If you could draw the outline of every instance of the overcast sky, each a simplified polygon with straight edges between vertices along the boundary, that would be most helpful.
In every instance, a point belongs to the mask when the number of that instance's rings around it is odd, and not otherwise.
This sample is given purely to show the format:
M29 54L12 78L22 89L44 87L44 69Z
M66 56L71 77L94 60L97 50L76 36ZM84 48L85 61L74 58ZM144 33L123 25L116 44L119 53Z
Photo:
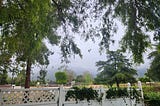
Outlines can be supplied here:
M95 43L90 40L86 42L79 36L76 36L74 40L78 46L81 50L81 52L83 56L83 58L78 57L80 56L75 56L74 58L70 58L70 62L69 64L61 63L61 59L60 50L58 47L53 47L49 46L50 49L54 50L55 53L49 57L50 63L50 64L47 69L48 71L48 78L54 80L53 75L54 77L54 74L58 69L60 67L64 65L65 65L70 69L74 71L78 74L82 74L84 71L88 71L93 75L95 76L98 72L97 71L97 67L95 65L96 62L100 60L106 60L106 56L105 53L100 54L99 49L98 42L99 44L100 39L97 38ZM124 33L124 28L119 22L119 31L118 29L117 34L112 38L115 39L115 43L113 44L111 44L111 50L117 50L115 49L119 48L119 42L122 37L122 36ZM138 73L142 75L144 72L149 66L149 60L146 59L146 55L145 54L144 58L146 62L143 64L139 66L135 66L136 69L138 69ZM36 73L37 73L38 72L33 72ZM36 75L38 74L34 74ZM129 55L130 57L130 54Z

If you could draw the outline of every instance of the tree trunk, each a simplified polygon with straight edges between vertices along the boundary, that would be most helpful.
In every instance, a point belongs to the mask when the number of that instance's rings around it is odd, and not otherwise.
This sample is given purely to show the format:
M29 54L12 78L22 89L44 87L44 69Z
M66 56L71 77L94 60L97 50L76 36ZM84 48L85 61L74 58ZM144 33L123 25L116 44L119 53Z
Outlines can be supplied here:
M119 82L117 78L115 78L116 82L117 88L119 88Z
M25 88L30 88L30 79L31 67L31 62L29 58L27 61L26 74L25 84Z

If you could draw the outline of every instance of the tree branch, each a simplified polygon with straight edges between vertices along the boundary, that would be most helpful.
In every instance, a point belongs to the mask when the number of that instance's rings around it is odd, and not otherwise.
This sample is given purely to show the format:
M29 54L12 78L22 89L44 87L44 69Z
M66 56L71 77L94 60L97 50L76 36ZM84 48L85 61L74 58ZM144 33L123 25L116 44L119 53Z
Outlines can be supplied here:
M54 0L51 1L55 4L55 5L58 11L58 15L61 20L65 23L65 18L64 20L62 9L60 4L59 4Z

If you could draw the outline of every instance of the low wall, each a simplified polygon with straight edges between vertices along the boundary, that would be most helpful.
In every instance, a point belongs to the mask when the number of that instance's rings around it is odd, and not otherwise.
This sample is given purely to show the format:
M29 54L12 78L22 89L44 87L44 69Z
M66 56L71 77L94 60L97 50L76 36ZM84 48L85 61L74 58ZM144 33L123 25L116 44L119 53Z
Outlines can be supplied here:
M1 89L0 92L0 106L144 106L143 103L143 102L138 103L137 104L135 99L125 98L107 99L105 98L105 94L102 98L102 100L103 101L99 102L95 100L85 101L74 101L76 100L69 101L65 101L65 95L69 89L63 88L62 86L59 88L43 88L25 89ZM103 93L107 90L103 89L97 89L97 92L102 93Z

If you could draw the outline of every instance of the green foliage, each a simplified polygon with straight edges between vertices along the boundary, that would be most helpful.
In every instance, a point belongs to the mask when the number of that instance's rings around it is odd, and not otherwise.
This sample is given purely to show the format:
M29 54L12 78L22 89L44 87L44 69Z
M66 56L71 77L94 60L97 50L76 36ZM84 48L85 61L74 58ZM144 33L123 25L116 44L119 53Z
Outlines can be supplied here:
M116 50L118 51L109 51L107 57L107 61L100 61L96 63L96 67L97 66L99 71L101 71L98 76L104 78L102 79L106 79L107 83L111 85L115 82L116 82L117 86L118 87L119 87L119 83L122 82L128 82L133 81L134 83L135 79L134 76L137 74L136 69L135 71L132 67L132 65L126 57L124 56L123 55L120 51Z
M119 89L115 88L110 88L110 89L106 91L106 98L109 99L123 97L128 97L129 95L127 89L125 88L121 89L123 88L117 88Z
M32 80L30 84L30 86L36 86L37 82L37 81Z
M93 77L89 71L85 71L82 75L78 75L75 80L77 82L75 83L81 84L88 85L93 83Z
M71 70L65 69L65 71L67 75L67 81L70 85L72 81L75 81L73 80L77 77L76 76L75 72Z
M140 94L141 93L134 88L129 89L131 90L127 90L127 88L110 88L110 89L106 91L106 98L109 99L117 98L124 97L130 97L128 98L139 100Z
M93 78L91 74L87 71L83 73L84 83L84 84L88 84L86 85L91 84L92 84L93 80Z
M160 104L160 94L159 90L160 92L160 88L157 82L156 85L157 86L151 86L147 85L143 86L144 97L144 101L146 106L159 106Z
M7 81L8 75L6 70L2 70L4 71L0 71L0 84L3 84L1 85L6 84L9 82Z
M104 76L103 78L103 75L99 74L95 77L97 78L94 78L94 84L106 84L110 82L108 81L107 80ZM113 85L111 83L108 85Z
M155 92L159 92L160 91L160 87L158 83L154 83L154 84L147 85L143 85L143 89L144 93Z
M66 84L67 82L67 76L66 72L62 72L60 71L55 73L56 81L57 84Z
M152 60L151 64L148 70L147 71L146 75L151 79L154 81L160 81L160 76L159 78L160 71L160 67L159 69L160 63L159 59L160 61L160 43L156 45L155 44L156 50L151 52L148 57L149 59L153 59Z
M148 92L150 93L145 93L144 96L145 101L145 105L150 106L159 106L160 104L160 92Z
M105 7L103 8L108 7L104 15L104 17L108 18L110 15L110 21L111 21L118 18L122 22L126 29L125 28L125 33L123 39L122 37L121 45L122 43L122 48L125 52L127 49L133 53L133 58L134 62L138 63L142 63L143 61L143 53L146 52L146 49L151 46L150 43L150 38L153 38L150 36L149 38L149 35L145 32L154 31L159 28L160 24L159 25L160 18L159 18L160 16L158 11L160 7L160 2L156 0L157 1L145 0L146 1L140 0L135 0L137 1L131 0L126 1L122 0L101 0L99 4L102 6L99 8Z
M73 87L72 90L69 90L66 95L65 98L66 101L70 99L75 99L78 103L78 101L87 100L89 103L90 100L94 100L98 99L98 92L97 94L96 90L94 90L91 88L85 88L85 87L80 89L80 88L77 87Z
M14 57L15 61L13 62L18 62L16 63L20 64L24 62L26 67L26 87L29 87L30 77L31 66L35 64L46 65L50 64L49 63L48 56L53 53L49 51L45 44L44 40L47 40L50 44L54 45L59 43L61 37L58 36L56 32L58 26L63 25L66 21L70 20L71 16L72 16L71 11L66 11L71 8L70 7L72 3L68 0L58 1L53 0L51 1L45 0L41 1L35 0L18 0L14 1L2 1L0 5L1 9L0 28L0 60L4 60L8 62L7 66L11 66L11 63L7 61ZM80 54L80 51L77 46L73 41L71 38L65 37L64 41L62 38L61 48L62 52L62 57L67 58L67 55L70 55L70 53ZM6 64L5 67L3 61L0 65L2 66L6 68ZM67 16L70 15L70 18Z
M83 38L87 39L91 38L93 41L95 36L99 36L102 38L99 45L104 48L109 48L110 42L115 42L110 38L116 30L114 20L118 18L126 27L124 36L121 42L123 51L127 49L132 52L133 56L134 62L140 63L143 62L142 55L150 45L150 37L145 32L153 31L157 30L157 35L156 33L155 39L159 40L158 34L159 30L160 22L159 14L160 4L159 0L145 0L147 1L139 0L130 0L126 1L122 0L102 0L90 2L89 0L59 0L61 1L54 0L48 1L50 0L37 1L39 0L25 0L7 1L1 0L0 5L1 12L0 23L0 55L7 61L14 57L16 58L15 61L19 63L24 62L29 66L27 71L31 71L31 66L37 62L42 65L49 64L48 58L49 50L44 53L42 49L43 47L47 49L44 45L43 41L47 39L50 44L56 44L60 43L62 54L63 59L61 60L68 62L67 58L72 56L72 54L77 54L82 57L80 50L75 43L72 36L68 36L68 32L67 27L71 26L72 31L78 31L79 26L82 25L82 27L87 26L94 21L90 21L86 26L87 21L85 21L86 17L91 16L91 19L98 19L99 15L103 15L101 19L103 19L99 26L93 29L91 28ZM61 26L65 33L65 35L58 36L56 31L59 26ZM117 75L118 77L122 78L122 75ZM87 32L86 31L85 27L83 32ZM91 32L95 32L94 34ZM10 62L7 63L10 64Z
M45 78L47 74L47 71L45 70L40 70L39 72L39 76L37 78L39 83L40 82L41 84L45 84L46 82Z
M25 70L20 71L17 75L17 77L15 77L15 84L18 86L24 86L25 84L25 78L26 74L25 76Z
M140 76L139 81L144 82L150 82L150 79L148 77L144 76L145 77L141 77Z
M48 23L48 21L53 21L53 16L51 19L50 14L55 11L51 6L50 1L43 0L45 1L30 0L26 1L22 0L20 0L15 1L11 1L3 2L1 12L2 19L1 17L0 21L1 25L0 39L0 56L5 55L8 55L10 59L14 58L14 63L16 63L20 64L24 62L26 67L26 85L27 89L29 87L30 77L31 66L36 62L42 65L47 64L48 64L48 58L45 57L49 55L47 55L49 51L45 45L43 41L48 36L49 36L53 27L52 26L53 23ZM8 66L11 66L11 63L9 63ZM55 44L58 42L53 42ZM59 40L55 39L55 41ZM17 67L21 67L20 65ZM6 58L6 56L5 57L2 58ZM46 48L45 50L43 49Z
M75 80L77 84L78 83L83 83L84 81L83 75L78 75Z

